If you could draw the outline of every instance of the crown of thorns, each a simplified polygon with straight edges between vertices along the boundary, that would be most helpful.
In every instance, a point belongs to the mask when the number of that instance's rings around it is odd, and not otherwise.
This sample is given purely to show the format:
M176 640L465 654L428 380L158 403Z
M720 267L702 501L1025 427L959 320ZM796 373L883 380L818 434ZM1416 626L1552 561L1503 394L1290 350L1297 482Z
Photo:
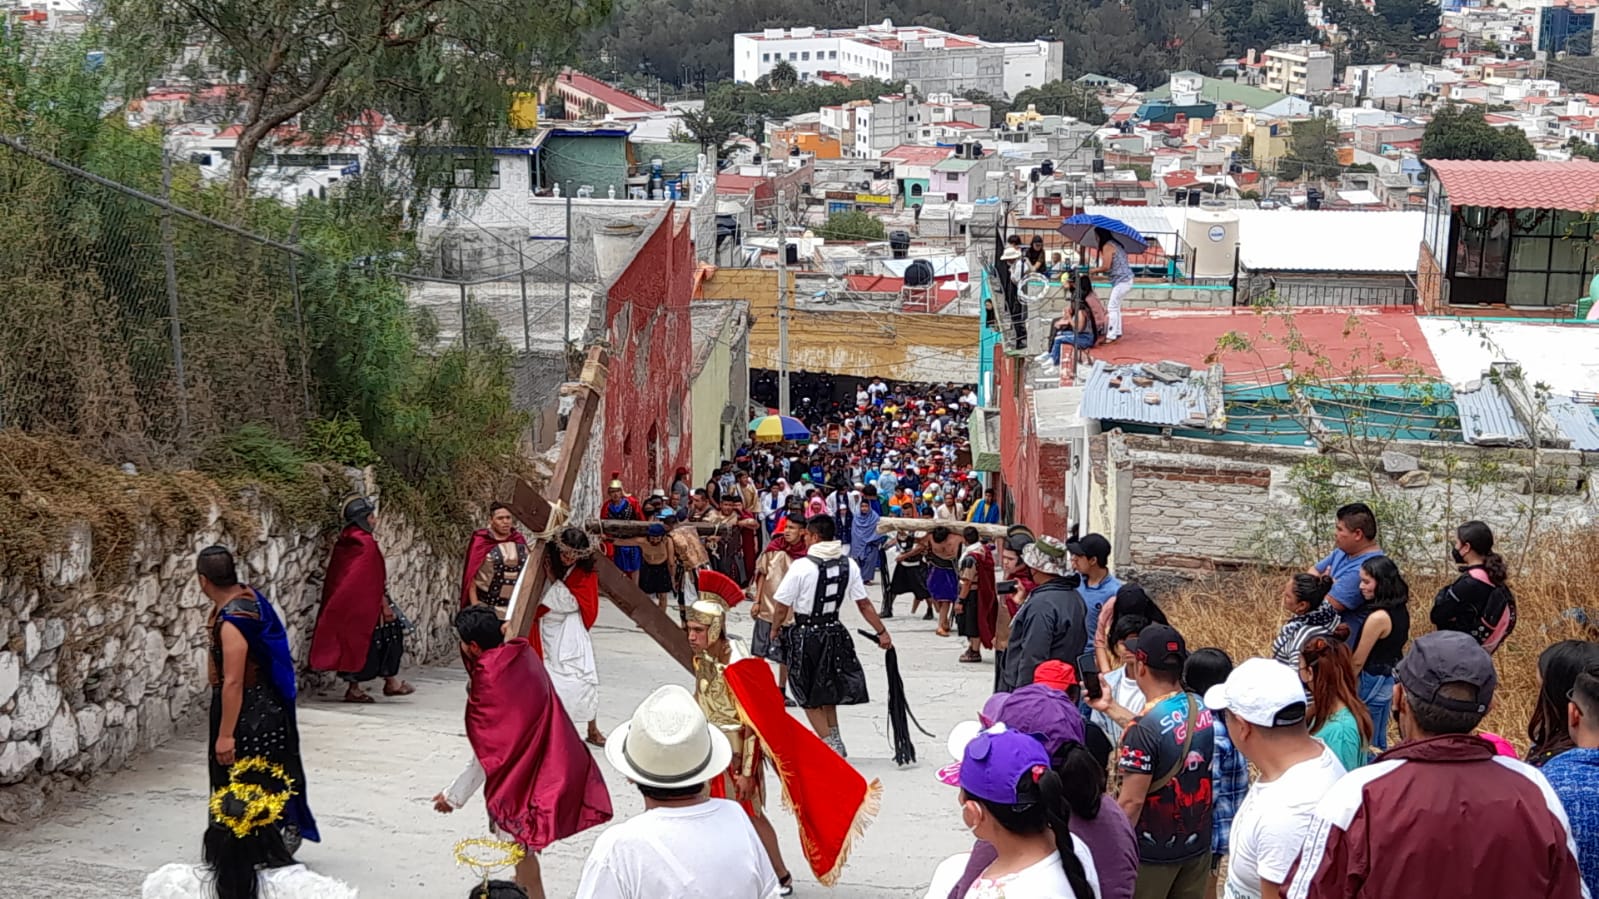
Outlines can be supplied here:
M560 552L571 555L578 559L585 559L594 556L598 548L592 543L586 547L575 547L565 541L559 532L553 536L551 540Z

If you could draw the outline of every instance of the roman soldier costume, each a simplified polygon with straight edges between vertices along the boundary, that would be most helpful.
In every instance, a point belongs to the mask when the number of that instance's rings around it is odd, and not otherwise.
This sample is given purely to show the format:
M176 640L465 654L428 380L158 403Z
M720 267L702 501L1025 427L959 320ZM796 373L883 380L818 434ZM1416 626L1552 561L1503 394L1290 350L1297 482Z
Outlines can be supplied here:
M854 841L874 819L880 805L881 785L876 779L868 783L861 774L796 718L788 714L767 662L750 656L743 642L725 632L727 604L708 591L689 608L689 619L707 626L711 649L693 658L697 699L707 718L727 736L735 752L734 764L710 782L712 797L735 798L735 775L754 778L753 788L740 804L751 817L764 817L763 762L770 760L782 783L786 805L792 809L800 830L801 844L813 873L824 886L837 883Z

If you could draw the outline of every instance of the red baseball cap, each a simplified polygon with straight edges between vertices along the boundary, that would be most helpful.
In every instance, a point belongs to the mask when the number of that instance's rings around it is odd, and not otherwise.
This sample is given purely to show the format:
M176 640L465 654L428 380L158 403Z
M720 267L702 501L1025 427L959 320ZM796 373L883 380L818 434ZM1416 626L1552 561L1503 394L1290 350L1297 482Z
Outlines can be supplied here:
M1039 664L1035 670L1033 683L1045 685L1064 692L1079 682L1074 666L1061 661L1052 659Z

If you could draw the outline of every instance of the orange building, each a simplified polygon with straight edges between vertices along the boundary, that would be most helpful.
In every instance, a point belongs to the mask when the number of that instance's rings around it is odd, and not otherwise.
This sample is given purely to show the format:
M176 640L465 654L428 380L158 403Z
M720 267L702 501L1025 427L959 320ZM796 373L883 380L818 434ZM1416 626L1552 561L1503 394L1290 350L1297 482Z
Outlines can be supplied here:
M806 131L795 129L786 129L773 132L771 142L773 155L780 158L791 154L790 150L797 147L801 154L811 154L817 159L843 159L842 144L838 138L812 131Z

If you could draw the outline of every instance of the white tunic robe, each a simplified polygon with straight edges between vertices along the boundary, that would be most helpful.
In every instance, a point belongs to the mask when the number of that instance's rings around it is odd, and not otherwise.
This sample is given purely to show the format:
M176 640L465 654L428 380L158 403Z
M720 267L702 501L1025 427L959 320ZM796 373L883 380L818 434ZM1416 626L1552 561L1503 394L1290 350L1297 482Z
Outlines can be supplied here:
M597 716L599 680L590 636L583 623L577 600L563 582L555 581L546 587L541 603L548 611L539 619L540 635L544 652L544 662L554 687L575 726L582 732L586 732L587 723Z
M295 864L280 868L260 870L257 874L261 899L358 899L357 890L335 879L312 872L303 865ZM211 873L203 867L189 864L168 864L147 876L142 888L142 899L208 899L215 896Z

